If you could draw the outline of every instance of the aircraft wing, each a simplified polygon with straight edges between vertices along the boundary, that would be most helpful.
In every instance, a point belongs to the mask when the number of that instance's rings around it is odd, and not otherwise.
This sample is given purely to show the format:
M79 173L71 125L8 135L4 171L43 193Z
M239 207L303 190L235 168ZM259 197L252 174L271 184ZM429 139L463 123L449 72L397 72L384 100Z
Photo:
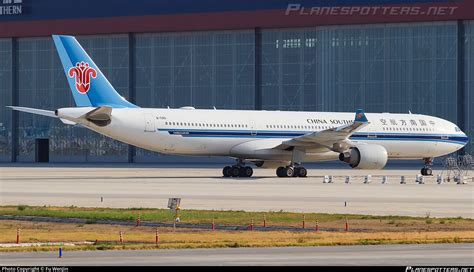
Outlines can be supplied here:
M363 128L369 123L365 115L364 111L360 109L356 111L355 118L353 123L334 128L323 130L322 131L309 133L283 142L275 148L280 149L286 149L294 147L310 147L312 148L323 147L336 152L341 152L353 145L351 141L348 138L355 132Z

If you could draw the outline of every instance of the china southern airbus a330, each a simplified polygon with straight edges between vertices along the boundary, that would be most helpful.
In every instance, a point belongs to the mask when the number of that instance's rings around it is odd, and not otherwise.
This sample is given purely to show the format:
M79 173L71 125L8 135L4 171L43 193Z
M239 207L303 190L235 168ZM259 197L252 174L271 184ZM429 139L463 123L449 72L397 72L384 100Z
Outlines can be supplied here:
M244 164L250 162L259 167L276 168L277 177L305 177L308 173L301 163L311 161L340 160L357 169L380 169L384 167L388 159L424 159L425 165L420 172L424 175L431 175L432 171L429 166L433 158L454 152L466 145L468 138L454 123L432 116L413 114L366 113L358 109L355 113L321 112L250 111L236 110L204 110L187 107L176 109L167 109L141 108L127 101L119 95L74 37L53 35L54 42L63 66L77 107L69 108L61 108L54 111L11 106L15 110L57 118L67 125L79 125L122 142L153 151L170 154L201 156L228 156L236 159L235 165L223 167L223 177L250 177L253 173L252 168Z

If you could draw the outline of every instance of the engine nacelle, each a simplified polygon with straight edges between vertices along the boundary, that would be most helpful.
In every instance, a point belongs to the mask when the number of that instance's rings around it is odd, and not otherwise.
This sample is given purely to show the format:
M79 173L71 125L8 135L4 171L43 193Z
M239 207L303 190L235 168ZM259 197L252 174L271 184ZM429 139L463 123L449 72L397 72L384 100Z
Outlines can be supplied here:
M352 168L363 169L382 169L386 165L388 158L388 154L385 148L379 145L368 144L366 145L360 145L351 148L348 152L340 153L339 159L349 164Z
M267 169L275 169L281 166L285 166L289 164L289 162L270 161L255 161L254 163L257 167Z

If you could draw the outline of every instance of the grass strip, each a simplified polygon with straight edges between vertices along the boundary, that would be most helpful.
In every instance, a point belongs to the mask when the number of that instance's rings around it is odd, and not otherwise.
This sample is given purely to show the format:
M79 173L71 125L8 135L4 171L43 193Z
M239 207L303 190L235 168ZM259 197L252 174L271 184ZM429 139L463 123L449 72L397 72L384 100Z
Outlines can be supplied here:
M371 232L367 233L353 232L321 232L299 233L279 231L264 232L254 231L222 231L200 230L187 230L179 229L175 231L169 228L159 228L160 243L155 246L155 228L126 226L91 224L80 225L76 224L32 222L9 220L0 221L0 243L14 243L16 236L16 228L21 227L21 242L68 242L97 241L97 245L65 246L64 250L94 250L127 249L212 248L237 247L269 247L302 246L353 245L402 244L451 243L474 243L474 231L439 231L421 232L417 231L395 232ZM40 251L57 250L60 246L33 246L24 247L0 248L0 252L19 251ZM119 244L119 232L123 232L124 245Z

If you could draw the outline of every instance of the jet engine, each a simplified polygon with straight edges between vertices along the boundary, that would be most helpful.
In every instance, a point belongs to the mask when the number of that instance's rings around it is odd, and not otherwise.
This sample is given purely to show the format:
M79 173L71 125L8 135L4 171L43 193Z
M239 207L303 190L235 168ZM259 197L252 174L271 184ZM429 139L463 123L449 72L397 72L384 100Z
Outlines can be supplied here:
M340 153L339 157L340 161L348 163L352 168L363 169L382 169L386 165L388 157L387 151L384 147L379 145L368 144L366 145L359 145L355 147L350 148L348 152Z

